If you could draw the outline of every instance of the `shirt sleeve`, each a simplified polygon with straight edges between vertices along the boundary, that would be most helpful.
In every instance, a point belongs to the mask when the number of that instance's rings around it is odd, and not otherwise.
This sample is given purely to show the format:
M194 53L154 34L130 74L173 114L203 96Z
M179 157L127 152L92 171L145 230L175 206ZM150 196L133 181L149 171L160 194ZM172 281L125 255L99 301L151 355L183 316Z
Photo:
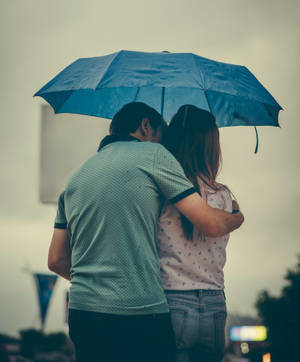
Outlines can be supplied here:
M224 184L224 191L223 189L224 197L224 211L232 212L232 195L230 189L226 186Z
M175 203L192 194L196 192L191 182L187 178L181 166L174 156L162 146L159 146L155 153L153 168L153 176L156 183L161 192L165 197L168 200L172 203Z
M67 222L65 212L64 193L64 192L59 196L58 203L58 207L56 216L55 221L54 228L63 229L67 229Z

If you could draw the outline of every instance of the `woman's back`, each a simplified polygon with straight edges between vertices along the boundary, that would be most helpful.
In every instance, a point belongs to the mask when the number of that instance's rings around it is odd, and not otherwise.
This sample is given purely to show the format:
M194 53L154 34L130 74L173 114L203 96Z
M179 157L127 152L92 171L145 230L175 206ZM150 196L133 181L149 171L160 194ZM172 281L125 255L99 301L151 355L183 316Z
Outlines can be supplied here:
M188 240L185 236L182 227L180 215L176 208L170 204L166 204L162 212L159 223L158 232L158 246L161 268L161 273L164 289L169 290L181 290L208 289L215 290L224 289L224 275L223 270L226 260L226 248L229 238L229 234L221 237L206 237L198 230L194 227L192 240ZM198 177L197 179L201 196L210 206L230 212L232 211L232 201L231 194L227 187L223 187L219 190L215 190L207 185Z
M164 208L160 218L158 233L158 246L161 268L161 274L167 300L170 308L172 323L176 338L176 355L177 361L196 362L194 361L221 362L223 356L225 343L226 301L225 301L223 268L226 260L226 248L230 235L225 235L221 237L207 237L172 206L168 204ZM164 146L177 158L185 173L204 200L212 207L232 212L232 202L231 193L228 188L218 183L217 178L222 160L219 138L219 132L214 116L209 112L191 105L182 105L172 118L164 137Z

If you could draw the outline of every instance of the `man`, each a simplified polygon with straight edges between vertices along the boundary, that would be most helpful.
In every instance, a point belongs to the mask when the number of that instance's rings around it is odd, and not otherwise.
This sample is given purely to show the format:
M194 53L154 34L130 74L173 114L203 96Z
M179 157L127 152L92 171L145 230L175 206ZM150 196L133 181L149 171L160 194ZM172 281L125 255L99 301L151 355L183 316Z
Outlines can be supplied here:
M85 162L71 177L59 201L54 233L50 247L48 264L50 269L65 278L71 280L69 315L70 336L74 343L78 361L130 362L159 361L167 362L175 361L174 349L174 338L170 320L168 307L160 281L160 270L156 246L157 221L164 199L169 200L206 235L217 236L230 232L239 227L243 221L242 213L231 214L208 206L196 192L177 161L159 142L165 124L160 114L144 103L134 102L123 107L113 118L110 128L110 135L101 142L98 153Z

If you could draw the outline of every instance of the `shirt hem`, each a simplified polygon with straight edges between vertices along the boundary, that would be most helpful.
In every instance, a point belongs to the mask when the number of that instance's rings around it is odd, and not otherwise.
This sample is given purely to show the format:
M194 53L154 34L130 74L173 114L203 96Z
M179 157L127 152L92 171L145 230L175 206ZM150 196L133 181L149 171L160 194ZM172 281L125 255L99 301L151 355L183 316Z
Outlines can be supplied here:
M73 309L93 312L109 314L124 315L137 315L158 314L169 313L169 308L167 303L163 302L153 306L128 307L123 307L101 306L89 305L77 303L69 303L69 309Z
M178 291L182 291L197 290L214 291L221 291L225 289L226 288L203 288L192 286L194 287L183 289L184 288L177 289L176 287L170 288L164 288L165 291L169 291L173 290Z

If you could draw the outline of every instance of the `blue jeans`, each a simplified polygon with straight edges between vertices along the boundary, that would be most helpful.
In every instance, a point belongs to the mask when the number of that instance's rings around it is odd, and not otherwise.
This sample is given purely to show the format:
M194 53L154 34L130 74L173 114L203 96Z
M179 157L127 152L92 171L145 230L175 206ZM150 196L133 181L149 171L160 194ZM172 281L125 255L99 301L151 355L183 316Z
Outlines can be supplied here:
M169 290L165 290L166 295L170 309L172 323L176 339L176 362L221 362L224 353L225 343L226 303L223 290L191 290L185 291Z

